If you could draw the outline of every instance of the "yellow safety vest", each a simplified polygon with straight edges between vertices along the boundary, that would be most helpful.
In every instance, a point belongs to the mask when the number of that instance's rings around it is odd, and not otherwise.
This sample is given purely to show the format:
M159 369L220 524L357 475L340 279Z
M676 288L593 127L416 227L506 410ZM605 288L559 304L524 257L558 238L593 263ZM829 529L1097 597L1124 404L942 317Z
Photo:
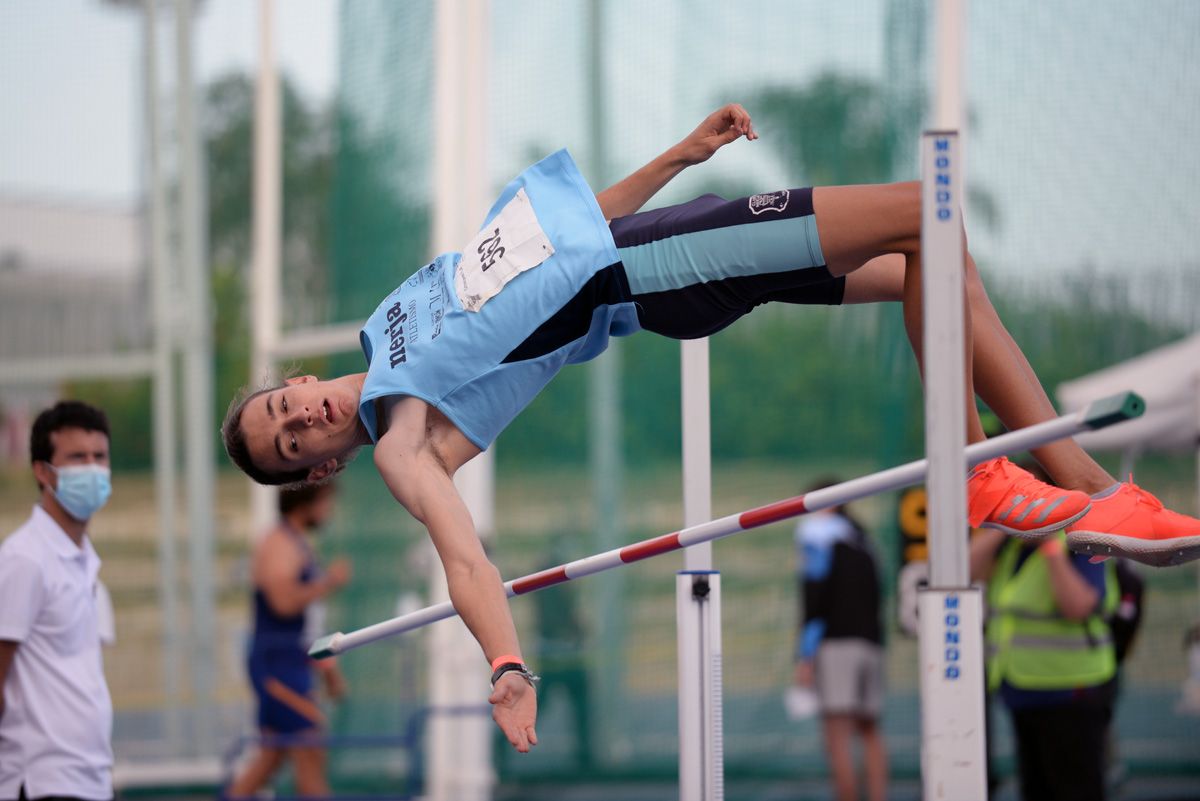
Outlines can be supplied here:
M1119 601L1114 562L1105 563L1106 589L1100 611L1081 621L1067 620L1056 608L1046 558L1039 552L1031 553L1018 569L1017 563L1022 543L1014 539L1003 545L988 587L988 619L987 628L989 689L994 690L1004 681L1017 688L1031 690L1057 690L1096 686L1115 676L1116 662L1111 632L1105 619Z

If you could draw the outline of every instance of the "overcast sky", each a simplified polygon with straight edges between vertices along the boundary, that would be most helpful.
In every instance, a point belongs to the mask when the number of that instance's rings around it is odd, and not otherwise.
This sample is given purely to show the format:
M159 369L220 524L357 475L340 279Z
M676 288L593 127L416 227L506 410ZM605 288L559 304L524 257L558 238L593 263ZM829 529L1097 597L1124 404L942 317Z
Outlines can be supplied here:
M142 20L140 9L100 0L0 0L0 109L6 122L0 129L0 193L37 198L60 198L126 205L135 202L139 193L142 91ZM288 0L276 3L278 47L282 66L308 96L322 101L332 94L336 71L336 0ZM257 3L250 0L204 0L197 18L195 63L200 83L231 69L252 70L256 62ZM173 69L173 30L163 25L160 69L165 76Z

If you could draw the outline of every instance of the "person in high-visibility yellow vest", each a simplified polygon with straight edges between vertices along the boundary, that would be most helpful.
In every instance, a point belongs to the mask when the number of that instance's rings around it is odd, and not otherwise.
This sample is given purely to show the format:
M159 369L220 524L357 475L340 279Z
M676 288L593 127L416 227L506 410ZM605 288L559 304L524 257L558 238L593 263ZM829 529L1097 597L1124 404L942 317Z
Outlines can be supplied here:
M987 582L988 689L997 692L1010 713L1015 735L1021 796L1026 801L1101 801L1105 798L1106 738L1115 700L1117 659L1107 619L1119 600L1113 561L1093 564L1087 555L1070 553L1063 533L1035 545L1004 537L999 531L980 530L971 541L971 577Z

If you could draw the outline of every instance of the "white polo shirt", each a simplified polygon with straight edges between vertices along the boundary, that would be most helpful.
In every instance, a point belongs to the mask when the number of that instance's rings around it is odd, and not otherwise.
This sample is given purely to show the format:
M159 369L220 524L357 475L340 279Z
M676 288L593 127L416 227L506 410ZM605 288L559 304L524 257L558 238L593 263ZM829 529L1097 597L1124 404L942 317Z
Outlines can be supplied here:
M88 799L112 799L111 701L103 673L96 587L100 561L86 535L80 548L40 506L35 506L30 520L0 544L0 638L20 643L3 689L5 708L0 724L0 799L16 799L23 783L27 797L70 796Z

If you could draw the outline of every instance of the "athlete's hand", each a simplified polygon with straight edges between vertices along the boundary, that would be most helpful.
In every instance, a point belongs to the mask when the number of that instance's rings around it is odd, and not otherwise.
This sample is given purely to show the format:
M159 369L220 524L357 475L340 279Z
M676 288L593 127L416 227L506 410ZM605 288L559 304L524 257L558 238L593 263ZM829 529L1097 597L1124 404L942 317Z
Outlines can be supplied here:
M535 727L537 703L535 689L519 674L512 671L501 676L488 700L493 706L493 719L516 750L526 754L537 742Z
M753 127L750 115L740 104L735 103L726 105L710 114L699 126L678 144L683 161L690 165L698 164L707 160L718 150L725 145L743 136L751 142L759 137Z

